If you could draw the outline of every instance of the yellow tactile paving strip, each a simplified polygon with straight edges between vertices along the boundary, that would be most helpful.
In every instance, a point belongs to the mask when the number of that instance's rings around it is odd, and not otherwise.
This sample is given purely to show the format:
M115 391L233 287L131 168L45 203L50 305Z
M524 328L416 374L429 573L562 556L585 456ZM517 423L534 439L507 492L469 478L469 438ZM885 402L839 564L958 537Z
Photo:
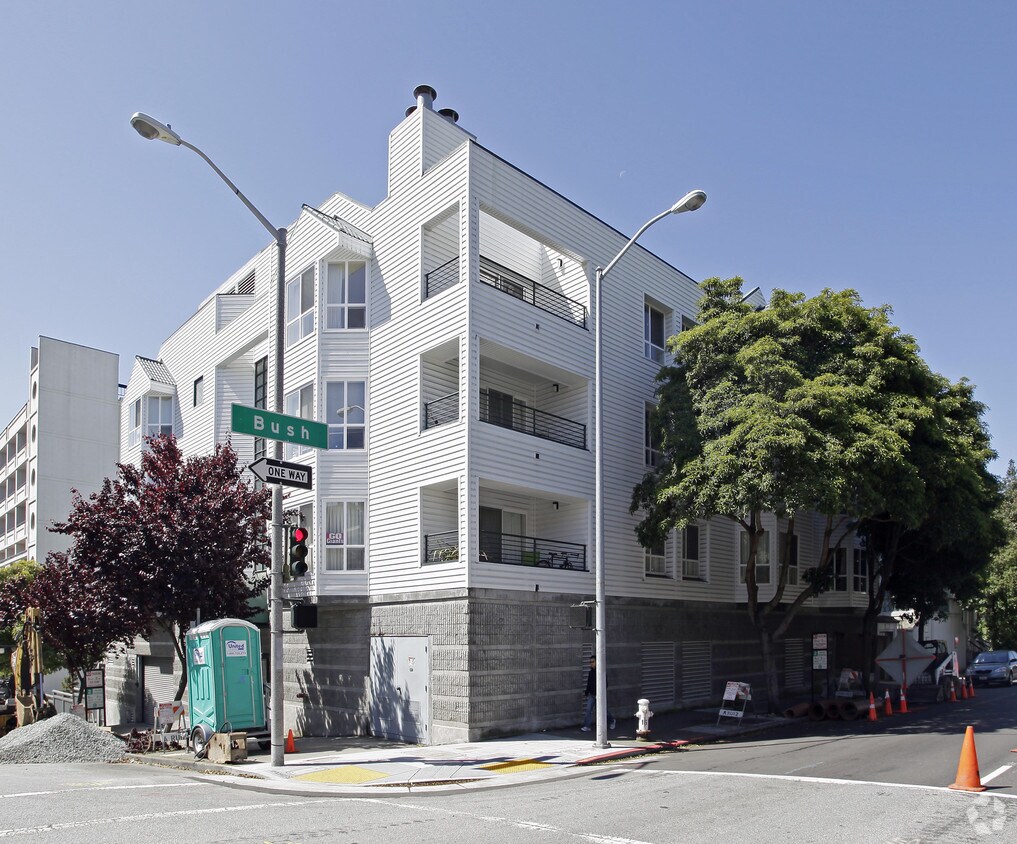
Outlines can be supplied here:
M296 776L292 779L311 782L351 784L359 784L385 778L390 775L373 770L353 765L347 765L341 767L328 769Z
M553 767L553 763L540 762L530 759L520 759L480 766L481 768L498 774L515 773L519 773L528 771L539 770L544 768Z

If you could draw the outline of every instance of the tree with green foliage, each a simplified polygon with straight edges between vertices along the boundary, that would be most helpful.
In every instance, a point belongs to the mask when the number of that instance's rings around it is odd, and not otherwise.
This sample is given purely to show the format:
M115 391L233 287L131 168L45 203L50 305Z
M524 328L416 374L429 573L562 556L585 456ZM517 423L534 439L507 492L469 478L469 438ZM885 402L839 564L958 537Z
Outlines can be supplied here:
M634 490L632 509L645 514L636 531L644 546L661 542L668 531L705 518L729 518L749 536L744 578L749 619L759 637L769 704L776 711L781 697L775 647L802 606L830 586L835 551L865 519L883 513L910 529L921 523L924 479L911 454L911 440L918 426L935 414L933 397L940 382L920 357L917 343L891 323L889 307L865 308L854 291L825 291L814 297L775 289L767 308L757 311L743 301L741 278L704 280L697 326L668 340L676 362L660 371L656 420L664 459ZM763 513L787 520L787 533L793 533L796 516L812 512L823 519L823 538L799 594L787 597L790 541L778 563L772 598L761 600L756 571Z
M1004 537L995 511L999 496L997 479L988 471L988 463L995 457L983 420L984 406L974 398L974 388L966 379L954 385L938 375L927 398L931 412L918 422L910 440L910 454L923 482L914 499L912 510L919 520L908 523L890 513L875 514L861 521L857 532L864 538L871 567L870 593L865 618L865 653L870 662L875 656L875 624L888 594L897 607L911 609L921 632L927 620L942 616L951 597L963 603L974 599L981 587L980 573Z
M169 634L180 662L185 663L185 632L196 618L250 617L255 612L249 602L267 586L267 575L254 575L255 570L267 570L270 561L266 528L269 511L269 490L255 490L242 479L236 455L229 443L217 444L213 453L184 459L173 436L148 438L139 466L120 463L116 480L106 479L101 490L86 499L75 493L69 518L52 529L74 538L67 555L53 555L53 562L84 579L87 593L101 595L107 606L114 607L133 635L150 636L157 629ZM69 580L60 580L53 586L63 599L74 594ZM176 693L180 698L186 685L186 672Z
M999 521L1005 533L1005 539L993 557L984 574L981 592L977 605L979 610L981 635L996 649L1017 649L1017 468L1011 459L1002 482L1002 496L997 513Z

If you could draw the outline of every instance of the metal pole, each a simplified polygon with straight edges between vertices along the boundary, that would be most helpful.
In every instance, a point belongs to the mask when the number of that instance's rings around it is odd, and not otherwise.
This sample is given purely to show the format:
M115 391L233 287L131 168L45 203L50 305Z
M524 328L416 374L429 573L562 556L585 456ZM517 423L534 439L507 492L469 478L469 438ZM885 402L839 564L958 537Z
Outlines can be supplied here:
M270 586L270 622L271 666L270 721L271 765L275 767L284 766L284 705L282 573L283 569L283 496L281 484L274 484L272 488L271 511L272 544ZM277 413L283 413L284 355L284 338L285 266L287 235L285 227L277 230L277 264L274 379L275 383L273 409ZM283 442L276 439L273 443L273 458L281 461L283 457Z
M271 511L271 563L269 593L269 605L271 656L271 689L270 706L271 766L284 766L283 713L283 599L282 595L283 541L283 505L281 484L272 486ZM277 266L275 332L274 388L273 411L283 413L285 301L285 265L287 234L286 228L276 228L201 149L184 140L167 125L163 125L144 114L136 113L130 122L147 140L158 139L189 149L203 159L270 233L277 243ZM283 455L282 441L273 440L273 457L280 461Z
M647 221L629 240L605 268L596 267L594 297L596 313L595 324L595 552L594 560L595 594L596 720L596 737L594 746L598 748L610 747L607 737L607 711L606 578L604 512L603 399L602 335L602 287L604 278L650 226L667 216L700 207L706 195L699 191L688 194L678 203ZM690 209L685 203L698 193L703 199Z
M607 740L606 625L606 576L604 554L603 451L602 317L602 283L604 272L598 265L595 276L595 481L595 623L596 691L596 735L594 747L605 748L611 746Z

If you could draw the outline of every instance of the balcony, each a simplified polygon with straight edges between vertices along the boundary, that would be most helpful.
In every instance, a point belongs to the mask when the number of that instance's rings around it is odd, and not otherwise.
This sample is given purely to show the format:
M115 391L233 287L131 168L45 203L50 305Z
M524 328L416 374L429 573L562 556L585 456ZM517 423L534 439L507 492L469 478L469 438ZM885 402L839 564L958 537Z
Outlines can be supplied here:
M480 534L480 559L487 562L521 566L530 566L573 571L587 571L587 557L585 545L557 540L482 530Z
M580 449L587 449L586 425L561 416L528 406L508 395L495 390L481 389L480 396L480 420L489 423Z
M459 255L425 274L425 299L429 298L458 283L459 279Z
M452 393L424 403L424 430L459 420L459 393Z
M458 531L449 531L438 533L424 535L424 563L454 562L459 560L459 550Z
M585 306L544 285L532 280L481 255L479 277L480 281L518 299L522 300L542 310L585 329L587 325L587 310ZM458 268L456 268L456 278L458 278Z

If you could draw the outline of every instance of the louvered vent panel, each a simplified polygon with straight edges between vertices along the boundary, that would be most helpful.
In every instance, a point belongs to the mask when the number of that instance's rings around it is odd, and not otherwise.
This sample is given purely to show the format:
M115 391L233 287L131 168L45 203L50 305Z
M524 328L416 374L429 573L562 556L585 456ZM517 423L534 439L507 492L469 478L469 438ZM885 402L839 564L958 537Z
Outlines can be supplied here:
M641 670L641 695L649 700L652 708L673 708L675 703L675 646L673 642L650 642L642 644Z
M710 642L691 642L682 644L681 653L681 699L686 702L698 699L707 699L711 696L712 684L712 648Z

